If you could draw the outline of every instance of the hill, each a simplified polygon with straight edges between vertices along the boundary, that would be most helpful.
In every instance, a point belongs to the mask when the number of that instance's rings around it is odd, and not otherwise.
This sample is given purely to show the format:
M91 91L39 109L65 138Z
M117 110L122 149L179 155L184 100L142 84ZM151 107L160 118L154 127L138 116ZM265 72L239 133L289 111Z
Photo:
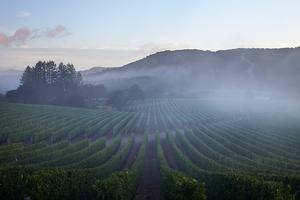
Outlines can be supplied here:
M205 51L193 49L157 52L144 58L120 67L113 68L105 67L94 67L88 70L81 71L85 83L98 84L103 84L110 90L127 88L135 84L137 84L151 96L212 96L241 96L245 95L259 97L273 97L277 98L298 97L300 93L300 80L298 76L300 72L300 47L296 48L262 49L237 49L214 51ZM22 71L10 70L0 72L0 93L4 93L8 90L15 89L19 82Z
M93 83L104 83L110 88L128 86L128 81L138 84L144 88L149 89L149 86L152 90L165 88L170 93L171 90L183 93L197 94L209 91L214 93L221 92L233 93L249 91L253 93L277 96L283 93L293 96L298 95L300 90L298 86L300 82L298 75L300 72L300 47L296 48L266 49L237 49L216 51L188 50L180 50L159 52L118 68L108 68L94 75L93 79ZM83 78L88 81L90 76L88 75Z
M80 71L82 75L96 75L100 73L106 69L108 68L103 67L95 66L97 67L93 67L89 69Z

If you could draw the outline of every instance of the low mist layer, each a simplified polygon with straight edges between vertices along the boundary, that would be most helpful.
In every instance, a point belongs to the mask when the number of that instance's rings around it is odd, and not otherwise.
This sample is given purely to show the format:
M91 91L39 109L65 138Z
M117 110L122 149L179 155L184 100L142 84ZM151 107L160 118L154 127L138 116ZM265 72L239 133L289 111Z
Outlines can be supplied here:
M155 96L175 96L198 97L242 97L261 98L266 99L270 98L283 99L298 97L300 91L299 84L300 80L298 76L300 72L300 68L298 64L300 60L300 48L287 48L283 49L238 49L213 52L209 51L193 50L183 50L159 52L142 59L119 68L110 68L104 69L83 75L85 83L100 84L105 84L109 89L124 88L137 83L141 88Z

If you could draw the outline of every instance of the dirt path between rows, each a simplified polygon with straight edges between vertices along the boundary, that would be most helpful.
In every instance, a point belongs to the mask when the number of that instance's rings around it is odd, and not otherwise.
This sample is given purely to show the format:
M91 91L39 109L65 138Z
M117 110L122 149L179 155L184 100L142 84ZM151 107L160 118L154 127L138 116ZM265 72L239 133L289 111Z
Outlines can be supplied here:
M136 140L135 139L134 143L133 147L132 147L126 162L124 168L126 169L130 169L130 168L133 164L137 157L139 150L141 146L141 142L140 142Z
M165 158L166 159L168 164L170 168L177 170L179 169L179 168L175 159L173 156L172 151L170 145L167 140L168 139L163 139L162 138L161 143L163 150Z
M155 139L150 138L148 142L146 149L145 161L141 176L139 180L139 183L136 196L135 195L135 200L161 200L162 198L161 192L160 189L160 177L159 164L157 155Z

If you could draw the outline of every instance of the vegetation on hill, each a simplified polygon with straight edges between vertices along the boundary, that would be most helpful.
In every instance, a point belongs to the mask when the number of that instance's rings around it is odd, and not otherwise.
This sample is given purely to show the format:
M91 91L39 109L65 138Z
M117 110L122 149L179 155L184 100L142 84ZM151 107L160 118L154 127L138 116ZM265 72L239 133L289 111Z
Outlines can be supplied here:
M107 103L110 106L120 109L129 101L134 100L139 100L144 98L144 93L136 84L127 89L108 92L105 86L100 84L99 85L83 84L81 73L76 71L74 66L71 64L66 64L61 63L57 65L52 61L44 62L40 61L33 67L28 66L25 70L20 81L19 87L15 90L8 91L5 97L0 95L0 101L6 100L10 102L28 103L35 104L45 104L60 105L82 107L94 107L98 106L97 101L102 98L108 98Z
M264 96L276 98L298 98L300 93L298 73L300 73L300 69L298 64L300 61L300 47L295 48L267 49L236 49L217 51L205 51L194 49L190 49L158 52L136 61L117 68L109 68L91 76L86 74L83 79L88 82L103 84L112 91L118 88L129 87L134 84L138 84L149 96L153 97L211 97L212 95L219 96L242 96L250 91L256 97Z

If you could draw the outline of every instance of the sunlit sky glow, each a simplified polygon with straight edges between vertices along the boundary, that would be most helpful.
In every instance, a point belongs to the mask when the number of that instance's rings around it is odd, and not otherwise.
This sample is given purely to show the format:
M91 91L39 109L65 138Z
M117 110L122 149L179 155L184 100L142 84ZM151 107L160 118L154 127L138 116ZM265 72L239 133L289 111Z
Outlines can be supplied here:
M193 0L186 1L178 0L130 0L126 1L116 0L53 0L49 1L33 0L2 0L0 4L0 69L22 69L27 65L31 65L41 59L68 62L74 63L77 68L84 69L96 66L119 66L143 57L157 51L169 49L173 50L188 48L208 50L213 50L246 47L295 47L300 45L300 1L296 0Z

